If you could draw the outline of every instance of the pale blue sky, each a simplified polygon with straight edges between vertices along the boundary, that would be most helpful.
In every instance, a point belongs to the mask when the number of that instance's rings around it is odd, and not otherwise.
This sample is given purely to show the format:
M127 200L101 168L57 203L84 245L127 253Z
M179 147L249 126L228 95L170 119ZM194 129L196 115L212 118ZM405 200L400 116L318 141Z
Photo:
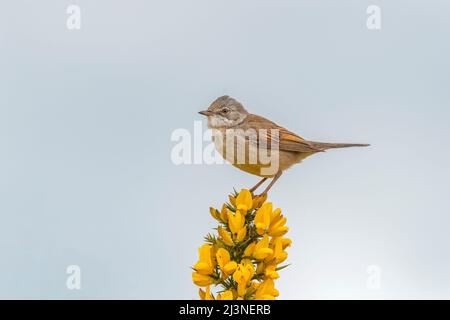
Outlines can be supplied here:
M197 113L219 95L229 94L241 101L251 112L264 115L309 139L336 142L371 142L370 149L335 150L315 156L284 174L269 196L286 215L293 243L288 260L292 265L283 271L277 285L283 299L337 298L450 298L450 202L448 195L450 154L448 148L450 108L450 4L443 0L349 1L250 0L90 1L14 1L3 1L0 17L0 253L0 298L162 298L197 299L197 289L191 282L190 266L195 263L202 238L214 225L208 211L209 206L220 206L232 188L251 187L258 179L228 166L187 165L175 166L170 160L171 132L178 128L193 129L193 121L201 118ZM82 271L82 290L72 292L65 287L67 265L78 264ZM382 9L382 30L370 32L366 27L366 8L373 3ZM81 8L82 28L78 31L66 30L67 5L76 3ZM381 267L381 289L368 291L366 268L372 264Z

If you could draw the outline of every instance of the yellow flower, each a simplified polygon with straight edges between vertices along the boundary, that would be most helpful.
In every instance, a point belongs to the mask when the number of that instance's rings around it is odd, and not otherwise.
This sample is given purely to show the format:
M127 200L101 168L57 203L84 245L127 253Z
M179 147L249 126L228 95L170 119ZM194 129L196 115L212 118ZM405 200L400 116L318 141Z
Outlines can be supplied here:
M237 263L235 261L231 261L225 265L223 269L224 274L228 275L234 272L237 268Z
M286 224L286 218L281 215L281 208L280 210L279 208L272 212L270 224L268 231L268 234L273 237L278 237L282 236L288 232L288 227L284 225Z
M253 257L258 260L262 260L269 256L273 254L273 250L269 247L269 239L267 233L255 246L253 254Z
M258 264L257 262L256 274L260 275L263 274L264 274L264 269L265 267L263 262L259 262Z
M238 266L236 270L233 274L233 279L237 282L238 286L238 288L237 292L240 297L244 296L247 288L247 286L250 282L255 272L253 263L248 259L244 259Z
M271 202L266 202L267 196L253 196L249 190L243 189L239 192L229 196L229 203L223 204L220 210L212 207L209 210L212 217L218 221L217 231L218 235L208 235L204 238L206 243L198 249L199 258L193 267L192 279L195 284L200 286L199 295L202 300L234 300L257 299L274 299L279 295L274 286L274 280L279 278L278 265L287 258L286 248L290 246L293 241L283 237L288 230L285 217L281 213L281 209L273 209ZM214 290L212 286L219 288L217 294L212 294Z
M245 189L242 189L238 195L236 199L236 206L237 210L242 211L244 215L248 212L247 211L251 210L253 205L253 201L252 196L249 190Z
M205 244L198 249L199 255L199 261L195 264L193 268L199 273L205 275L213 274L212 273L214 269L215 265L213 258L213 248L211 245Z
M198 292L201 300L205 300L205 291L203 291L200 287ZM209 286L208 287L209 289Z
M267 256L265 260L268 261L275 261L276 265L286 260L288 256L288 253L283 250L283 242L282 238L273 238L271 244L272 250L273 248L273 252L271 255Z
M255 215L254 222L257 229L257 233L260 235L263 235L265 231L269 228L271 215L272 213L272 203L268 202L269 203L264 203L257 211Z
M267 198L267 194L266 194L262 196L259 195L254 197L253 200L252 208L255 209L259 208L265 202Z
M223 204L223 205L219 214L219 217L222 222L227 222L228 220L228 210L226 204Z
M245 221L245 217L238 210L234 215L231 211L229 212L228 213L228 221L229 227L232 233L234 238L236 238L240 230L244 227Z
M218 210L212 207L210 207L210 213L213 218L217 220L219 220L220 219Z
M232 300L234 299L233 292L230 290L228 290L218 294L217 296L217 300Z
M267 278L271 279L275 279L279 278L279 275L277 271L276 270L276 266L277 265L274 264L266 266L264 273Z
M292 240L288 238L283 238L281 239L282 245L283 250L290 246L292 244Z
M247 232L247 228L244 226L243 228L239 230L238 234L236 236L236 242L239 243L245 238Z
M223 204L222 208L220 212L216 209L212 207L210 207L210 213L213 218L219 221L226 222L228 221L228 214L227 209L228 211L226 204Z
M229 196L229 200L230 204L234 207L236 207L236 198L234 196L230 195Z
M263 262L259 262L257 265L256 272L256 274L260 275L264 275L266 278L275 279L279 278L279 275L277 271L276 272L277 265L275 264L267 264Z
M279 208L275 209L272 213L271 211L271 223L275 223L282 217L281 213L281 209Z
M207 286L206 288L206 292L199 288L199 295L201 299L202 300L214 300L214 298L212 294L210 292L210 286Z
M193 272L192 275L192 279L195 284L199 286L206 286L210 285L214 283L214 279L207 275L204 275L197 272Z
M275 288L274 286L274 282L272 279L268 279L259 284L255 294L255 300L274 300L277 295L278 297L278 292Z
M225 244L229 246L233 246L234 244L234 243L230 235L226 230L221 227L218 227L217 229L219 234L222 239L222 240Z
M224 275L227 276L235 271L237 267L237 263L235 261L231 261L229 252L225 249L223 248L219 248L216 254L216 256L217 262Z
M230 256L229 252L225 249L223 248L219 248L216 253L216 259L218 264L220 268L221 269L223 270L224 265L230 262Z
M252 283L251 281L250 287L255 291L257 290L260 284L260 282L254 281Z
M243 256L246 257L251 257L253 255L254 249L256 245L256 244L257 243L253 242L249 244L244 251L244 252Z

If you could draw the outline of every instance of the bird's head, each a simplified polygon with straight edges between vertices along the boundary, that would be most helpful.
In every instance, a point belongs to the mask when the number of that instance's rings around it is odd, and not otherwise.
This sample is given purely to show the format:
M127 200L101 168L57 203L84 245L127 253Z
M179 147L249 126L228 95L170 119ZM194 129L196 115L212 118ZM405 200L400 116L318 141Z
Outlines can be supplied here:
M231 128L243 122L247 116L249 114L242 105L242 104L233 98L228 96L221 96L212 102L208 109L204 111L200 111L199 113L208 117L208 128Z

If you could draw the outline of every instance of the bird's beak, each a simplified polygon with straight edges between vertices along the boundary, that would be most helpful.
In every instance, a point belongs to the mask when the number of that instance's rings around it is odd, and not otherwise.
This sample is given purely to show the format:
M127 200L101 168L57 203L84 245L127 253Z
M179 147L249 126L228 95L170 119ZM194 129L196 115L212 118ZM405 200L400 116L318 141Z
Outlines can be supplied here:
M206 110L205 111L201 111L198 113L205 116L209 116L213 115L213 112Z

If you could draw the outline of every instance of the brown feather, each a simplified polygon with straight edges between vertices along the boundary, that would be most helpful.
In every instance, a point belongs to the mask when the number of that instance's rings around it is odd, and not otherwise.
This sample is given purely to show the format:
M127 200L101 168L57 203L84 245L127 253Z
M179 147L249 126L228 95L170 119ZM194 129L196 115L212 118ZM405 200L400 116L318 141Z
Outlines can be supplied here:
M262 141L269 143L272 141L278 142L280 150L288 151L314 153L323 151L324 150L312 144L298 135L286 129L263 117L253 114L249 114L244 122L240 125L240 129L246 130L251 129L255 130L257 137L248 137L254 141L251 141L258 144ZM278 130L278 136L272 134L271 130ZM265 131L260 129L264 129L268 131Z
M369 144L341 143L330 143L311 141L306 140L300 136L288 130L265 118L254 114L249 114L244 122L240 126L240 128L245 130L252 129L256 131L258 137L253 137L253 139L257 138L258 141L253 141L257 143L261 141L266 141L270 142L272 140L279 142L279 149L285 151L304 152L311 153L322 152L328 149L336 148L359 147L369 146ZM272 135L270 130L278 130L279 137ZM269 130L267 132L259 131L259 129Z
M329 143L319 142L309 141L312 145L316 147L324 150L329 149L338 148L357 147L365 147L370 146L370 144L366 144L350 143Z

